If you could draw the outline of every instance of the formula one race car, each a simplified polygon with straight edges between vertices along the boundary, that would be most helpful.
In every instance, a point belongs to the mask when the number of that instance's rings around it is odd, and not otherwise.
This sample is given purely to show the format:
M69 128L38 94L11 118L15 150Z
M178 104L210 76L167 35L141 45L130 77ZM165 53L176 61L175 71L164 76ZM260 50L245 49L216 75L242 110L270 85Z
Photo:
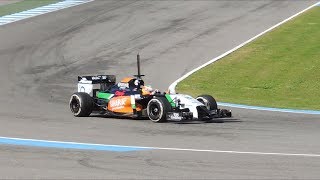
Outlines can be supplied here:
M138 119L143 118L148 118L154 122L164 122L168 120L175 121L200 120L201 121L214 121L221 122L220 118L228 117L232 116L231 110L222 109L218 109L215 99L209 95L202 95L195 98L184 94L178 94L162 93L158 90L154 90L150 87L144 85L144 81L140 78L144 75L140 75L140 59L138 54L137 58L138 74L131 78L125 78L118 83L116 83L116 77L112 75L82 76L78 76L78 91L71 96L69 103L71 111L76 117L87 117L93 112L97 112L111 117L118 116Z

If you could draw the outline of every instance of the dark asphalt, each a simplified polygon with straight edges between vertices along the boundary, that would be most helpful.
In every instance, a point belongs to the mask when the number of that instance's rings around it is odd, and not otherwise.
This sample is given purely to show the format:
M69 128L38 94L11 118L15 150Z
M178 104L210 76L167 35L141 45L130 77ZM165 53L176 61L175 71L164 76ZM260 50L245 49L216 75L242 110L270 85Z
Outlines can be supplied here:
M157 88L164 90L175 80L185 73L230 49L279 22L317 2L308 0L292 1L267 0L247 1L132 1L98 1L2 26L0 26L0 124L0 136L82 142L91 143L184 148L265 152L319 154L320 144L318 140L320 125L319 116L311 115L280 113L238 109L233 109L235 117L224 123L201 123L179 124L172 123L156 124L147 120L113 119L96 117L84 118L74 118L69 111L67 102L71 93L76 90L77 75L88 74L116 74L120 78L135 74L135 56L139 51L142 57L142 71L146 76L145 81ZM320 158L244 154L234 154L156 150L125 153L79 151L9 146L0 146L0 172L2 178L136 178L182 179L201 178L236 179L285 178L302 179L319 178Z

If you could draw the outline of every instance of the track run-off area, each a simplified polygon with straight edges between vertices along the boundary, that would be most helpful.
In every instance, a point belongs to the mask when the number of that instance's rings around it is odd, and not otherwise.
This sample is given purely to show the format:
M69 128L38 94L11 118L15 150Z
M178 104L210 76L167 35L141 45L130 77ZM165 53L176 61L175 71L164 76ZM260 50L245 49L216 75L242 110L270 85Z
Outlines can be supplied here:
M77 75L86 74L116 74L118 79L135 74L135 56L139 51L142 56L142 70L146 77L146 83L164 91L171 83L188 72L251 38L272 26L316 3L316 1L140 1L103 1L97 0L89 3L0 26L0 81L2 85L0 89L0 137L0 171L3 178L157 178L165 179L180 178L216 178L220 179L241 178L295 178L299 179L318 178L320 174L318 168L320 164L319 153L320 143L316 140L319 136L320 120L318 115L294 114L233 108L234 118L228 120L224 123L188 123L182 124L172 123L156 124L146 120L114 119L102 117L74 118L69 111L67 102L71 93L76 90ZM103 147L108 150L98 149ZM133 148L125 150L121 148Z

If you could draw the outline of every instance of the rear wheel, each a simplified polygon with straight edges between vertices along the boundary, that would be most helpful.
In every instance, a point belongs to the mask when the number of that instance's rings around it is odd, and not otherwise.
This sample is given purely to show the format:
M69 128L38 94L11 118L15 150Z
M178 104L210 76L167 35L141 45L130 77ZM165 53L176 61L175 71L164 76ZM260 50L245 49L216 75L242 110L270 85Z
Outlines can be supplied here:
M77 92L72 95L69 102L70 109L74 116L79 117L85 117L89 116L92 112L93 108L93 101L92 97L88 94L83 92Z
M169 112L171 110L171 106L169 102L168 102L166 98L162 97L156 97L152 99L151 99L148 104L147 107L147 114L150 120L154 122L165 122L167 121L166 116L168 111Z
M201 95L196 98L196 99L207 107L207 109L211 111L212 110L216 110L218 109L216 100L210 95Z

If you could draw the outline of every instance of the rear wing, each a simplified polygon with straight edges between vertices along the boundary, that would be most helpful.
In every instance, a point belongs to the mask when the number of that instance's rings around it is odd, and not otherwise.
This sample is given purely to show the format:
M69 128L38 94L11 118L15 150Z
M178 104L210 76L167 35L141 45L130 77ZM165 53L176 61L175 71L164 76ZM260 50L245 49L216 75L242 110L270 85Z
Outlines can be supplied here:
M89 84L93 84L110 83L115 83L116 81L116 76L114 75L98 75L94 76L78 76L78 82Z
M98 90L103 91L108 90L110 86L114 85L116 82L116 76L114 75L98 75L94 76L78 76L78 92L85 92L89 94L93 97L95 97L97 89ZM99 86L100 84L100 88Z

